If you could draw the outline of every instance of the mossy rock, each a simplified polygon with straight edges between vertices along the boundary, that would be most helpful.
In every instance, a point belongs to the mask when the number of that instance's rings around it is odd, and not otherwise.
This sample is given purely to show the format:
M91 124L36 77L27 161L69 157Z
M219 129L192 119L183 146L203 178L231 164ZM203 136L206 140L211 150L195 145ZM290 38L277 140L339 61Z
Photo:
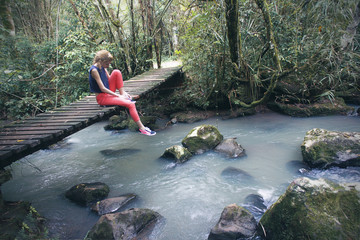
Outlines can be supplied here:
M307 132L303 142L301 146L303 161L311 167L320 168L328 168L332 166L344 167L353 166L360 166L360 133L356 132L344 132L330 131L323 129L316 128Z
M113 239L117 240L126 239L146 239L150 234L156 223L161 217L161 215L153 210L147 209L132 208L128 210L116 213L108 214L101 216L99 220L89 232L85 238L85 240L96 240Z
M325 179L311 180L308 178L300 178L293 181L283 195L267 210L261 219L258 228L258 234L267 239L297 240L310 239L316 240L343 239L357 239L360 235L360 183L340 185Z
M82 183L74 186L67 191L66 192L65 196L69 199L81 205L87 205L94 202L101 200L107 197L110 191L109 187L105 184L100 182L96 182L92 183Z
M315 103L309 104L288 104L276 102L272 102L268 103L268 107L274 111L282 113L288 115L296 117L324 116L333 115L339 115L337 114L345 115L354 111L354 108L346 105L343 99L339 98L333 101L325 100L319 101Z
M230 206L225 207L217 224L211 231L209 235L208 240L222 240L243 239L248 239L254 235L256 231L257 224L255 219L251 213L246 209L235 204L228 205Z
M123 112L118 115L111 116L109 119L109 124L104 127L105 130L119 130L126 129L128 126L128 115L124 112Z
M182 145L186 148L192 153L194 153L198 154L215 148L223 139L223 135L221 135L217 128L211 125L202 125L192 129L188 134L182 141Z
M167 147L164 153L163 153L161 157L165 158L174 159L176 163L183 163L187 161L192 155L185 147L179 145L175 145L168 148Z

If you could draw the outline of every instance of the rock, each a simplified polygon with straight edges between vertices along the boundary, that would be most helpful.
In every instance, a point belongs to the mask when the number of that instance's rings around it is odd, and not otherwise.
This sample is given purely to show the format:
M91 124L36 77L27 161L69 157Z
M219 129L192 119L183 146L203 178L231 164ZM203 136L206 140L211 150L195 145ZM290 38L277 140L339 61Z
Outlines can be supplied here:
M98 213L98 215L103 215L105 214L117 212L118 210L130 201L136 198L136 195L134 194L127 194L118 197L105 199L97 202L91 207L92 210Z
M183 163L187 161L192 155L185 147L179 145L175 145L168 148L167 148L161 157L166 158L175 159L176 163Z
M262 196L257 194L250 194L245 198L243 206L244 207L252 213L255 218L260 217L262 216L267 208L265 204L264 205L264 200Z
M74 186L67 191L65 195L67 198L81 205L87 205L93 202L101 200L108 196L109 191L110 191L108 186L106 184L98 182L93 182L95 183L82 183Z
M186 123L191 123L207 119L216 115L214 111L202 111L196 110L194 111L190 111L178 112L170 116L171 118L176 119L177 122Z
M301 146L303 161L311 167L322 168L327 168L333 166L343 167L354 166L360 166L360 132L340 132L324 130L324 129L315 128L307 132L303 142Z
M233 167L228 167L222 171L221 176L229 180L239 182L241 183L242 182L254 181L254 180L253 176L252 176L245 171L241 169Z
M299 117L321 116L334 115L339 114L346 115L350 112L353 112L354 108L346 105L343 99L339 98L333 101L327 100L323 100L315 103L309 104L294 103L290 104L275 102L271 102L267 105L271 110L275 111L292 116Z
M219 152L224 153L229 157L234 158L240 157L245 155L245 151L242 147L242 146L237 143L235 139L237 138L231 138L229 139L225 139L219 144L215 147L215 151Z
M266 235L266 239L298 240L309 239L317 240L326 239L358 239L360 231L360 183L340 185L325 179L311 180L305 177L294 180L283 195L267 210L261 219L258 229L258 234L262 236Z
M221 215L220 219L216 225L211 231L209 235L208 240L225 240L242 239L246 239L251 237L255 234L256 230L256 226L257 224L255 219L248 210L235 204L231 204L224 209Z
M116 157L130 155L136 153L140 151L140 149L124 148L120 149L114 150L112 149L108 149L102 150L99 152L105 156Z
M118 115L115 115L110 117L109 120L109 124L104 127L105 130L119 130L126 129L128 126L128 114L127 116L126 112L122 112Z
M223 137L220 133L217 128L211 125L203 125L196 127L190 131L186 137L182 140L182 145L186 148L192 153L200 154L208 150L214 149L223 139Z
M149 209L142 209L134 208L125 211L116 213L108 214L101 216L97 223L93 227L89 232L85 238L85 240L101 240L110 239L119 240L142 239L147 239L145 235L150 234L156 223L162 216L158 213Z

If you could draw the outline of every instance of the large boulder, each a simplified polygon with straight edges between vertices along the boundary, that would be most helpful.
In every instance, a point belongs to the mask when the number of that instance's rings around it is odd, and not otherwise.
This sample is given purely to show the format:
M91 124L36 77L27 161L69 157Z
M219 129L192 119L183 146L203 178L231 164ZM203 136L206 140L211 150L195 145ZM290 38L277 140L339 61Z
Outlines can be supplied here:
M330 239L357 239L360 235L360 183L341 185L324 179L312 180L308 178L300 178L293 181L285 192L265 213L261 219L258 228L258 233L267 239L296 240L311 239L315 240Z
M248 210L235 204L232 204L226 207L225 207L221 215L220 219L216 225L211 231L209 235L208 240L224 240L243 239L247 239L253 236L256 232L256 228L257 224L255 219Z
M301 148L303 159L310 167L323 168L327 168L333 166L345 167L350 166L360 166L360 132L344 132L330 131L323 129L316 128L307 132L303 142Z
M93 227L89 232L85 238L85 240L106 240L110 239L119 240L142 239L147 239L146 235L150 234L156 223L162 216L158 213L149 209L142 209L134 208L125 211L116 213L108 214L101 216L97 223Z
M242 146L237 143L235 139L237 138L228 138L230 139L225 139L219 144L215 147L215 151L222 153L231 158L237 158L245 155L245 151L242 147Z
M136 196L135 194L126 194L118 197L117 197L105 199L97 202L91 207L91 209L100 215L109 214L107 213L112 213L116 212L126 204L137 197Z
M109 187L105 184L100 182L95 182L93 183L82 183L74 186L67 190L65 196L69 199L81 205L87 205L94 202L101 200L107 197L110 191Z
M187 161L192 155L185 147L179 145L175 145L168 148L167 147L164 153L163 153L161 157L165 158L174 159L176 163L183 163Z
M208 150L214 149L223 139L223 137L220 133L217 128L211 125L202 125L192 129L188 134L182 141L182 145L185 147L192 153L200 154Z

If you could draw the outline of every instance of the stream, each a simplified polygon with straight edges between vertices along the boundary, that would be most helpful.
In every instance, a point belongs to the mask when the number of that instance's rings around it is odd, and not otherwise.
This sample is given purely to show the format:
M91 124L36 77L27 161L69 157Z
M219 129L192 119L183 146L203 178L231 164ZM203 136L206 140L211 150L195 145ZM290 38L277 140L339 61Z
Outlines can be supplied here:
M29 201L47 221L50 237L69 240L84 238L86 234L97 221L99 217L87 207L79 206L67 199L63 193L76 184L88 182L104 182L110 187L109 198L132 192L138 196L136 200L126 205L124 209L133 208L149 208L161 214L165 219L154 229L151 238L158 240L205 240L217 222L224 207L233 203L243 206L245 197L251 194L258 194L262 196L267 207L276 201L294 179L303 176L314 178L327 178L337 182L360 182L360 168L316 170L301 173L300 168L304 168L300 147L306 132L314 128L322 128L334 131L360 132L360 116L336 116L301 118L295 118L271 112L227 120L214 118L190 124L179 123L171 126L151 137L128 131L104 131L107 122L96 123L70 136L48 149L36 152L10 165L13 178L1 186L4 200L11 201ZM236 138L237 142L245 149L246 156L234 160L212 151L194 156L186 163L177 165L170 161L159 158L167 147L178 145L191 129L202 124L210 124L215 126L225 138ZM237 167L252 176L248 179L240 179L221 172L228 167ZM254 216L259 221L262 212Z

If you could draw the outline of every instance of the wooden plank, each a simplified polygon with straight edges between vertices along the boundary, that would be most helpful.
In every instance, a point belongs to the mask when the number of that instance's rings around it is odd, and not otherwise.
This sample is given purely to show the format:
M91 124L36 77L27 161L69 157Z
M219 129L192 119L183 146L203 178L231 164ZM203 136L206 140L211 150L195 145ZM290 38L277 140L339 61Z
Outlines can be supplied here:
M4 159L4 160L9 158L14 154L9 150L0 150L0 159Z
M5 145L0 145L0 151L9 151L17 154L29 148L29 146L27 145L13 145L9 146Z
M41 144L40 140L1 140L0 138L0 145L29 145L29 147L33 147L32 148L37 146Z
M56 130L45 130L43 131L10 131L8 132L0 131L0 136L7 136L11 135L12 136L29 135L44 135L48 134L52 135L56 137L58 137L64 134L64 131Z
M43 143L43 142L47 142L53 140L54 138L54 136L50 134L39 134L35 135L5 135L1 136L0 134L0 139L1 141L6 140L14 140L18 141L31 140L38 140Z

